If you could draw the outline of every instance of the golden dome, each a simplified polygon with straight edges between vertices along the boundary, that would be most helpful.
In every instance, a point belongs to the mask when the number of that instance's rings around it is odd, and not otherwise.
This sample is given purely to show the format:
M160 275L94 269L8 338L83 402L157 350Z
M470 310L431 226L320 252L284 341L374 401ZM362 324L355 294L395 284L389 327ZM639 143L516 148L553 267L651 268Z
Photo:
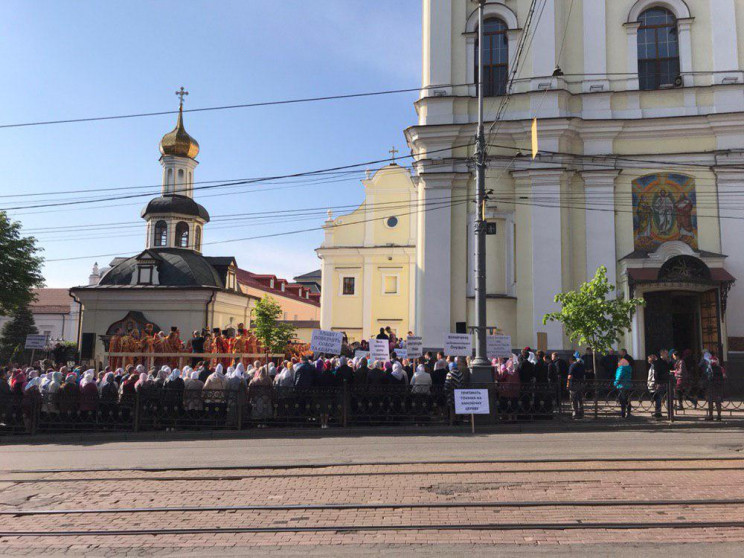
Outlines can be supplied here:
M180 105L176 127L170 132L164 135L159 146L162 155L167 155L183 157L194 159L199 153L199 143L187 133L183 125L182 110L182 105Z

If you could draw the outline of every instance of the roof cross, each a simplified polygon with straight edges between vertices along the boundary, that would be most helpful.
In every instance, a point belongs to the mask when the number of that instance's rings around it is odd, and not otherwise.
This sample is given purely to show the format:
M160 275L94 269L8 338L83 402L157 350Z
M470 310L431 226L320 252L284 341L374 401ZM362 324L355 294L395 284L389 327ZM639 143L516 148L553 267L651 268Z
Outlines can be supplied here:
M175 91L176 96L179 96L180 100L180 104L183 105L185 95L186 96L188 96L189 92L185 90L183 86L181 86L179 91Z
M396 159L396 155L399 151L393 146L391 150L387 151L392 155L392 161L395 161Z

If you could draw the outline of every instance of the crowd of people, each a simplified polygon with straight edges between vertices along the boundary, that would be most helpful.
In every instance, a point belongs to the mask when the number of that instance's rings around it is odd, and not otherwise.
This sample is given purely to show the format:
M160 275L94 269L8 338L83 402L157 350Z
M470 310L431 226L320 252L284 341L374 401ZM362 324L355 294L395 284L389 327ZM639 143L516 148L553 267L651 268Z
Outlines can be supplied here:
M138 394L142 400L164 400L179 412L201 411L210 406L227 406L229 392L240 393L249 406L250 418L259 423L274 418L276 395L297 389L351 387L358 393L380 386L405 388L412 397L442 396L447 406L454 411L454 390L470 385L470 359L429 352L416 359L399 359L395 352L396 343L389 361L373 361L366 357L349 358L345 356L326 358L294 357L277 363L258 360L245 366L236 359L226 363L202 360L182 368L163 365L146 368L143 364L108 367L98 374L92 369L42 366L37 367L0 369L0 421L10 408L22 410L25 419L38 407L45 414L85 418L95 412L109 413L124 402L131 402ZM519 414L552 415L555 392L568 391L573 418L583 419L588 382L609 373L614 368L610 381L617 395L621 416L628 419L631 415L630 393L633 388L633 359L625 350L596 358L589 352L583 355L576 352L566 361L557 353L548 354L525 347L519 354L492 360L493 381L496 387L498 411L514 421ZM715 354L706 351L700 362L690 361L691 354L662 350L659 355L649 355L647 386L655 402L654 416L660 419L663 404L670 384L679 408L687 398L696 406L703 396L707 399L709 421L715 408L720 421L725 372ZM319 425L326 429L333 411L331 403L321 397L317 406ZM594 371L597 364L605 370Z

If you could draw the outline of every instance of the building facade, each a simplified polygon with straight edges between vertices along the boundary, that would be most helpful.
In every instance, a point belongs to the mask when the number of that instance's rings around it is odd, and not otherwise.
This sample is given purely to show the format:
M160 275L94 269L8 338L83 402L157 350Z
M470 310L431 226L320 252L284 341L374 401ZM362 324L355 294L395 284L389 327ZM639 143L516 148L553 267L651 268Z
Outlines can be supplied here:
M194 175L200 146L185 130L181 105L175 129L163 136L160 145L162 176L161 196L152 199L140 213L145 222L145 251L133 256L116 258L102 271L95 264L88 285L70 289L70 294L81 307L79 322L75 327L83 359L102 361L108 339L119 330L143 332L149 323L155 333L176 326L181 332L181 339L186 342L196 330L218 328L232 336L240 324L250 327L252 311L258 301L267 294L283 307L284 319L298 324L298 339L309 338L310 327L319 325L319 296L306 286L272 276L259 275L240 269L232 256L218 257L202 255L204 229L210 220L208 210L194 200Z
M30 309L33 315L34 322L40 334L46 335L52 345L57 341L73 342L77 341L77 335L79 312L79 304L74 301L70 295L68 289L56 288L40 288L34 290L36 298L30 305ZM0 316L0 329L13 318L8 316Z
M415 157L419 205L443 203L440 209L417 213L415 325L428 346L441 346L444 334L474 325L473 258L474 187L473 148L477 117L476 80L483 74L488 151L487 322L511 335L515 347L530 346L552 350L572 348L559 323L542 324L543 314L556 310L555 294L577 287L604 264L619 294L646 298L623 345L637 357L662 348L718 349L732 361L744 347L744 285L734 283L744 275L744 222L738 209L744 174L744 0L577 0L573 2L539 0L533 13L530 0L511 0L485 3L483 67L478 67L477 2L469 0L423 0L423 89L415 106L419 121L405 132ZM538 118L540 155L533 161L529 156L532 118Z
M416 216L417 196L410 172L397 164L391 164L379 170L362 182L365 190L365 199L358 209L349 214L333 218L331 211L324 227L325 235L323 243L317 252L321 260L321 325L323 329L346 332L350 342L367 339L379 332L379 328L389 326L399 335L404 336L412 327L416 296L416 253L417 221Z

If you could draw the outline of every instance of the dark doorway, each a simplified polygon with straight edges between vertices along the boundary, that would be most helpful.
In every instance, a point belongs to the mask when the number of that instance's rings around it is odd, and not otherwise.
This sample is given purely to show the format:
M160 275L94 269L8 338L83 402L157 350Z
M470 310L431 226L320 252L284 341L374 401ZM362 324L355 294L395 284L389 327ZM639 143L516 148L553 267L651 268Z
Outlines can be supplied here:
M681 351L689 348L696 354L700 352L700 297L698 293L667 291L646 293L644 297L646 301L645 316L645 346L647 354L657 353L662 349L677 349Z

